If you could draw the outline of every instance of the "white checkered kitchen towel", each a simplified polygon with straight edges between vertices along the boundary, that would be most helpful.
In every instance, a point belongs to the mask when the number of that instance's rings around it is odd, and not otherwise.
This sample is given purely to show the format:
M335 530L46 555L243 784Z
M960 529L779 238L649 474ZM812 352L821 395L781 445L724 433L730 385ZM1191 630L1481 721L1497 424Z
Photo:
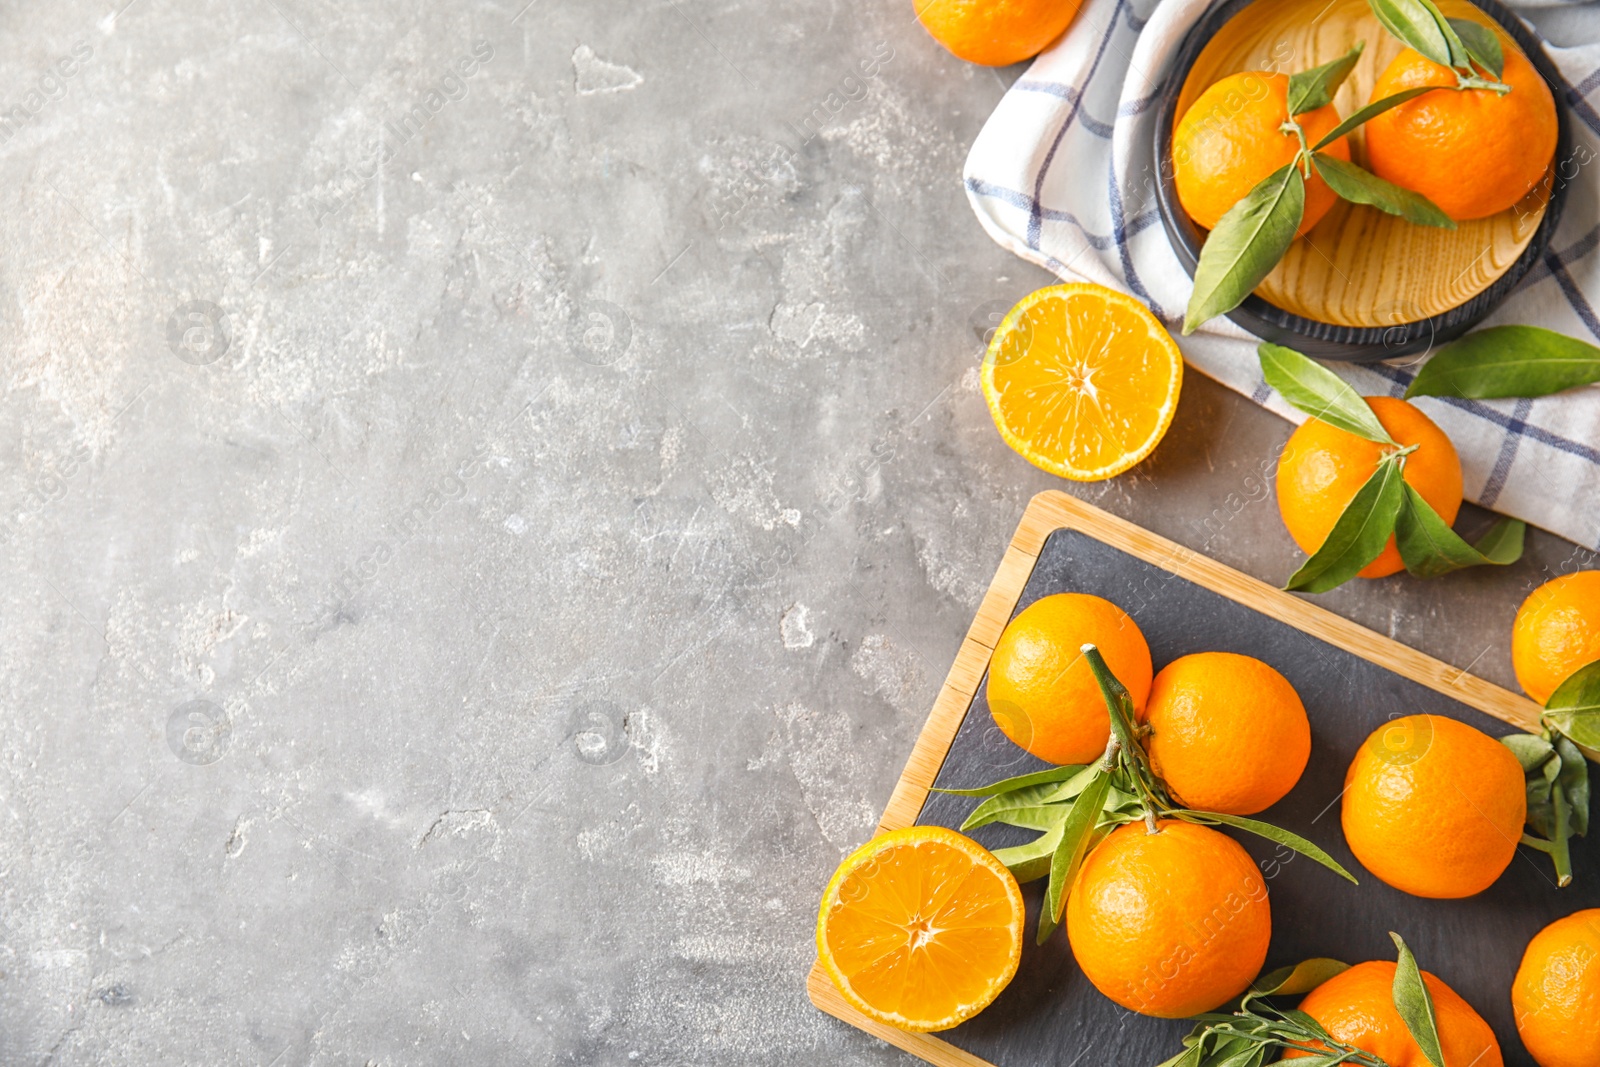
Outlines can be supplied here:
M1208 0L1087 0L1069 30L1005 95L972 147L964 173L969 199L983 226L1002 246L1068 280L1089 280L1134 293L1176 332L1192 286L1163 232L1148 176L1155 173L1150 148L1159 80L1188 27L1208 7ZM1463 460L1467 498L1593 548L1600 547L1600 385L1538 400L1477 401L1424 398L1418 402L1453 439ZM1540 324L1590 341L1600 341L1600 195L1595 170L1586 167L1572 187L1550 253L1486 323ZM1303 419L1262 382L1253 338L1223 318L1179 343L1191 366L1288 418ZM1600 110L1587 98L1600 87L1600 43L1570 48L1546 47L1566 79L1578 159L1593 159L1600 150ZM1403 392L1416 368L1375 364L1337 370L1367 395ZM1600 42L1600 8L1559 13L1569 27L1576 18Z

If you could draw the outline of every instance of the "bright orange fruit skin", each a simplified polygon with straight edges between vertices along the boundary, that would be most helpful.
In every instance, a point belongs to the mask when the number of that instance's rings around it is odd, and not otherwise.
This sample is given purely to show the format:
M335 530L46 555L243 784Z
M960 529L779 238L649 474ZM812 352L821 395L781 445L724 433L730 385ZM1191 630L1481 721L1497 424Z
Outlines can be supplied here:
M960 834L939 826L915 826L879 835L845 859L826 888L819 912L816 939L819 962L843 997L862 1013L899 1029L918 1032L948 1029L975 1015L995 999L1015 975L1020 959L1025 909L1020 887L1005 866L982 846Z
M1298 138L1279 129L1289 118L1287 106L1288 75L1253 71L1230 75L1206 89L1180 119L1173 133L1174 182L1181 204L1196 224L1208 230L1259 182L1291 161L1301 146ZM1310 231L1338 199L1314 169L1306 185L1305 207L1297 236ZM1312 146L1342 120L1332 104L1296 116ZM1346 139L1342 137L1321 151L1345 161L1350 158Z
M1303 705L1293 686L1276 669L1253 657L1223 652L1207 652L1182 657L1163 668L1154 678L1144 718L1153 731L1146 744L1155 770L1184 805L1194 809L1248 816L1270 807L1295 787L1308 761L1311 747L1310 725Z
M1037 757L1056 764L1086 764L1102 756L1110 737L1110 719L1102 694L1080 649L1086 642L1096 645L1111 671L1128 691L1136 709L1142 714L1152 681L1152 662L1145 638L1131 617L1109 601L1088 594L1064 593L1044 597L1028 606L1008 624L991 657L986 693L993 719L1009 739Z
M1512 91L1502 96L1488 89L1443 89L1418 96L1371 119L1363 129L1369 167L1380 177L1426 196L1455 221L1488 217L1512 207L1545 176L1557 144L1558 128L1553 94L1538 72L1507 38L1500 34L1506 63L1502 80ZM1410 49L1403 50L1379 76L1372 93L1374 101L1412 87L1457 85L1456 74Z
M1181 392L1184 359L1164 325L1138 299L1094 283L1070 283L1041 288L1018 302L996 330L980 370L980 384L996 426L1007 444L1030 462L1048 472L1076 481L1098 481L1121 474L1153 452L1171 424Z
M1121 826L1088 854L1065 907L1069 942L1080 968L1102 994L1129 1010L1161 1018L1183 1018L1218 1007L1243 991L1262 967L1272 932L1266 884L1252 859L1238 843L1214 829L1165 819L1151 835L1143 822Z
M1527 814L1524 774L1515 756L1501 743L1465 723L1439 716L1413 715L1388 722L1365 741L1347 771L1341 819L1347 842L1358 860L1375 876L1406 893L1427 898L1452 899L1473 896L1492 885L1512 862Z
M1527 1050L1542 1067L1593 1067L1600 1062L1600 908L1580 911L1550 924L1533 938L1527 948L1512 987L1512 1001L1518 1032Z
M1589 570L1558 577L1539 587L1524 601L1515 618L1512 630L1512 661L1520 685L1530 697L1543 705L1568 676L1587 664L1600 660L1600 571Z
M1392 988L1397 965L1390 961L1370 961L1356 965L1323 983L1304 998L1298 1007L1320 1023L1334 1039L1372 1053L1392 1067L1431 1067L1393 1004ZM1451 1067L1503 1067L1503 1056L1491 1027L1465 1000L1435 975L1423 971L1423 980L1434 1003L1444 1060ZM1284 1060L1308 1056L1305 1052L1287 1051Z
M925 29L942 45L959 58L979 65L1002 66L1026 60L1038 54L1062 34L1077 13L1082 0L915 0L917 16Z
M1275 484L1280 514L1293 539L1308 556L1321 547L1343 510L1375 470L1379 459L1389 449L1310 417L1291 436L1280 457ZM1406 458L1403 477L1449 525L1455 522L1462 500L1463 485L1460 460L1449 438L1423 413L1407 401L1385 397L1367 397L1367 402L1391 437L1402 446L1421 446ZM1382 553L1358 574L1364 578L1379 578L1398 573L1404 566L1392 535Z

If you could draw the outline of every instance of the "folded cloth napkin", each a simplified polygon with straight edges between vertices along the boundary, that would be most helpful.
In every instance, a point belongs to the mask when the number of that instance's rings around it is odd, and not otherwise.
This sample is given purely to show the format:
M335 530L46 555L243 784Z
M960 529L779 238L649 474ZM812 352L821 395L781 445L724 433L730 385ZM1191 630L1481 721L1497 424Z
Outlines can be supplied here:
M1066 279L1094 281L1137 295L1176 332L1192 287L1165 234L1156 205L1151 125L1169 57L1211 0L1087 0L1069 29L1006 93L971 149L964 173L969 199L983 226L1000 245ZM1600 385L1535 400L1473 401L1424 398L1417 402L1454 440L1463 464L1467 498L1591 547L1600 547ZM1600 338L1600 185L1596 171L1584 166L1572 188L1548 255L1485 324L1539 324L1590 341ZM1252 336L1221 317L1179 343L1191 366L1295 422L1304 419L1262 381ZM1568 83L1551 87L1572 109L1577 163L1600 162L1600 109L1588 99L1600 85L1600 43L1565 49L1546 44L1546 50ZM1333 366L1364 395L1402 394L1420 363L1413 357L1387 364ZM1569 4L1559 17L1588 19L1600 39L1600 8L1579 14Z

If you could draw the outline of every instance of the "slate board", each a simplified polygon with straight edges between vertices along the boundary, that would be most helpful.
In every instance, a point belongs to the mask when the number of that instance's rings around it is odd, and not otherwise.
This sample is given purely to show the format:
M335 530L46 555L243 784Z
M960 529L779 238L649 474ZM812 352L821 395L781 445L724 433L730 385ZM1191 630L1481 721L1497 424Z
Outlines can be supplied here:
M1338 818L1343 775L1360 743L1386 720L1419 712L1455 717L1499 738L1515 728L1417 681L1295 627L1279 616L1254 609L1074 528L1049 533L1011 614L1052 593L1071 591L1101 595L1127 609L1147 637L1156 669L1182 655L1211 649L1254 655L1280 670L1304 700L1312 726L1313 750L1306 772L1291 794L1260 817L1312 838L1362 880L1358 888L1308 860L1246 834L1233 834L1264 867L1274 922L1267 969L1319 955L1355 962L1395 958L1388 930L1400 931L1425 968L1441 977L1489 1020L1499 1038L1507 1065L1536 1067L1516 1036L1509 999L1511 981L1528 940L1548 922L1582 908L1600 906L1600 859L1591 841L1574 841L1574 885L1560 891L1546 856L1523 847L1504 876L1487 892L1463 901L1430 901L1406 895L1368 875L1346 847ZM1062 931L1040 948L1032 943L1044 881L1023 886L1029 910L1028 932L1019 973L999 999L976 1019L936 1036L969 1056L867 1027L934 1062L1103 1067L1153 1067L1178 1052L1189 1023L1151 1019L1124 1011L1097 992L1077 968ZM1048 766L1016 747L993 725L980 682L933 784L943 787L970 787ZM957 828L975 800L929 793L915 822ZM993 825L972 835L991 849L1021 843L1035 833ZM1093 511L1072 501L1073 512Z

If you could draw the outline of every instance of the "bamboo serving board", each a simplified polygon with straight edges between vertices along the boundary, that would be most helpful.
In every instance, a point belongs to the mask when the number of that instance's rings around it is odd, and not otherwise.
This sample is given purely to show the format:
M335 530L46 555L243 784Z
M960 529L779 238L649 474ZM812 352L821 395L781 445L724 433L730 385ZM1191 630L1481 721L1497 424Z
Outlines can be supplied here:
M1446 313L1487 289L1516 262L1537 231L1549 200L1554 161L1546 178L1511 209L1489 218L1460 223L1455 231L1419 226L1374 209L1341 201L1302 240L1296 241L1256 293L1280 308L1316 321L1348 326L1386 328ZM1337 59L1362 39L1366 50L1333 102L1344 117L1368 103L1376 79L1403 47L1379 23L1365 0L1257 0L1226 23L1204 48L1185 79L1176 114L1182 115L1204 90L1230 74L1259 69L1291 74ZM1493 21L1466 0L1437 0L1448 16L1468 18L1493 27ZM1366 162L1360 131L1349 137L1355 162ZM1516 47L1502 36L1505 48Z
M1008 742L992 724L982 687L992 648L1012 615L1041 596L1070 590L1104 596L1126 609L1146 634L1157 670L1180 655L1205 650L1238 651L1264 659L1290 678L1306 705L1313 732L1312 759L1297 789L1261 817L1314 839L1361 879L1359 888L1262 840L1239 836L1267 877L1275 925L1267 969L1318 955L1347 960L1394 959L1387 931L1401 931L1425 968L1446 981L1494 1025L1508 1066L1535 1067L1516 1037L1509 1001L1510 983L1526 943L1545 924L1580 908L1600 906L1600 862L1588 843L1574 841L1575 885L1558 891L1546 857L1522 849L1506 874L1486 893L1464 901L1429 901L1401 894L1368 875L1346 849L1337 814L1343 774L1358 746L1379 724L1400 715L1424 712L1456 717L1494 735L1536 727L1539 708L1532 702L1059 492L1044 492L1030 502L960 649L879 823L878 833L920 823L958 827L975 801L930 792L931 786L968 787L1047 766ZM1153 1067L1178 1052L1188 1023L1150 1019L1123 1011L1095 991L1075 966L1063 932L1040 947L1032 944L1043 882L1023 886L1029 910L1022 964L1014 981L992 1006L973 1020L939 1035L910 1034L876 1023L851 1009L817 965L807 977L809 997L819 1009L941 1067ZM1034 834L992 825L973 834L990 849L1021 843Z

